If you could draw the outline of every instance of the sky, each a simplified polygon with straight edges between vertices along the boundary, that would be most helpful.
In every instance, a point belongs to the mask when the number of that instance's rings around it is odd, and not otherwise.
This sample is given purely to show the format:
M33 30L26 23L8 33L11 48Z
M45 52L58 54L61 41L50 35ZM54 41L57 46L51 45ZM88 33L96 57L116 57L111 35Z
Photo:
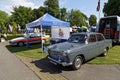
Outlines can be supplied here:
M97 6L98 4L98 0L59 0L59 4L60 8L64 8L63 7L67 9L67 11L71 10L72 9L80 10L80 11L86 15L88 16L86 17L90 17L91 13L92 14L96 15L97 18L99 18L99 12L96 11ZM11 12L14 6L21 6L19 5L27 7L31 7L32 9L37 8L44 5L42 4L46 1L44 0L0 0L0 10L4 11L10 15L11 15ZM109 0L100 0L100 17L104 17L103 16L102 10L104 6L104 3L108 1Z

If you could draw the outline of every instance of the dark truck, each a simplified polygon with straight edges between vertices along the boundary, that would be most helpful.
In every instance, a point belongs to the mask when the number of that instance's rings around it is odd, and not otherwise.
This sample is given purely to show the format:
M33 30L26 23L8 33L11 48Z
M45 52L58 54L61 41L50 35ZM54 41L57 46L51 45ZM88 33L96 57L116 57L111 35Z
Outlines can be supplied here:
M102 33L105 37L107 39L112 39L112 42L115 43L120 43L120 17L118 16L108 16L104 17L100 18L100 19L96 27L96 32Z
M92 32L82 32L80 33L76 33L72 34L70 38L69 38L67 42L60 43L48 46L48 57L50 61L51 62L55 64L60 64L64 66L70 66L70 65L76 70L80 68L82 63L83 63L99 55L107 56L105 55L107 55L107 51L112 47L112 42L110 38L110 40L106 40L103 35L104 34Z

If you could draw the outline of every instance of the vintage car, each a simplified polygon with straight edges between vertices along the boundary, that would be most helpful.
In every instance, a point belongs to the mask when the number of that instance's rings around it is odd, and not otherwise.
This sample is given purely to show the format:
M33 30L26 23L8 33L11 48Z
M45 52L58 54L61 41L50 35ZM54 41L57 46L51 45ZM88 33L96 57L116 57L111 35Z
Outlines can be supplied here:
M69 66L71 65L74 70L76 70L80 68L82 64L83 63L99 55L107 56L105 55L107 55L107 51L112 47L112 41L110 40L106 40L102 34L101 33L89 32L82 32L80 33L76 33L72 34L70 38L69 38L67 42L60 43L48 46L48 57L50 61L51 62L55 64L60 64L64 66Z
M9 44L11 45L15 45L22 46L27 43L38 43L42 41L45 42L47 39L48 41L49 36L43 35L41 39L41 35L37 33L29 33L27 34L26 34L22 37L20 37L9 40Z

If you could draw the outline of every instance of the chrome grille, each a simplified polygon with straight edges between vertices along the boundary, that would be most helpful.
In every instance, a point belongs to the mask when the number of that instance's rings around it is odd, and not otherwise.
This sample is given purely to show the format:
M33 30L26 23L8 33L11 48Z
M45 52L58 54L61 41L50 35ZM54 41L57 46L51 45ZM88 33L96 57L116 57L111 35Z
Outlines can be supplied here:
M49 56L54 59L61 62L68 62L68 57L64 56L63 56L61 52L48 50Z

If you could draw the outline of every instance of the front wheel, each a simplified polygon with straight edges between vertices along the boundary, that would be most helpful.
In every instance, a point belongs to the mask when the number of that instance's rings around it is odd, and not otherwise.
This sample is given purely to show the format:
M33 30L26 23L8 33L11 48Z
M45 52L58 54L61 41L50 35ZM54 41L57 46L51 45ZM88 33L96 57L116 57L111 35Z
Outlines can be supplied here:
M74 61L72 67L75 71L76 70L80 69L81 66L83 61L81 56L77 56Z
M23 42L19 42L18 45L19 46L21 47L25 44Z

